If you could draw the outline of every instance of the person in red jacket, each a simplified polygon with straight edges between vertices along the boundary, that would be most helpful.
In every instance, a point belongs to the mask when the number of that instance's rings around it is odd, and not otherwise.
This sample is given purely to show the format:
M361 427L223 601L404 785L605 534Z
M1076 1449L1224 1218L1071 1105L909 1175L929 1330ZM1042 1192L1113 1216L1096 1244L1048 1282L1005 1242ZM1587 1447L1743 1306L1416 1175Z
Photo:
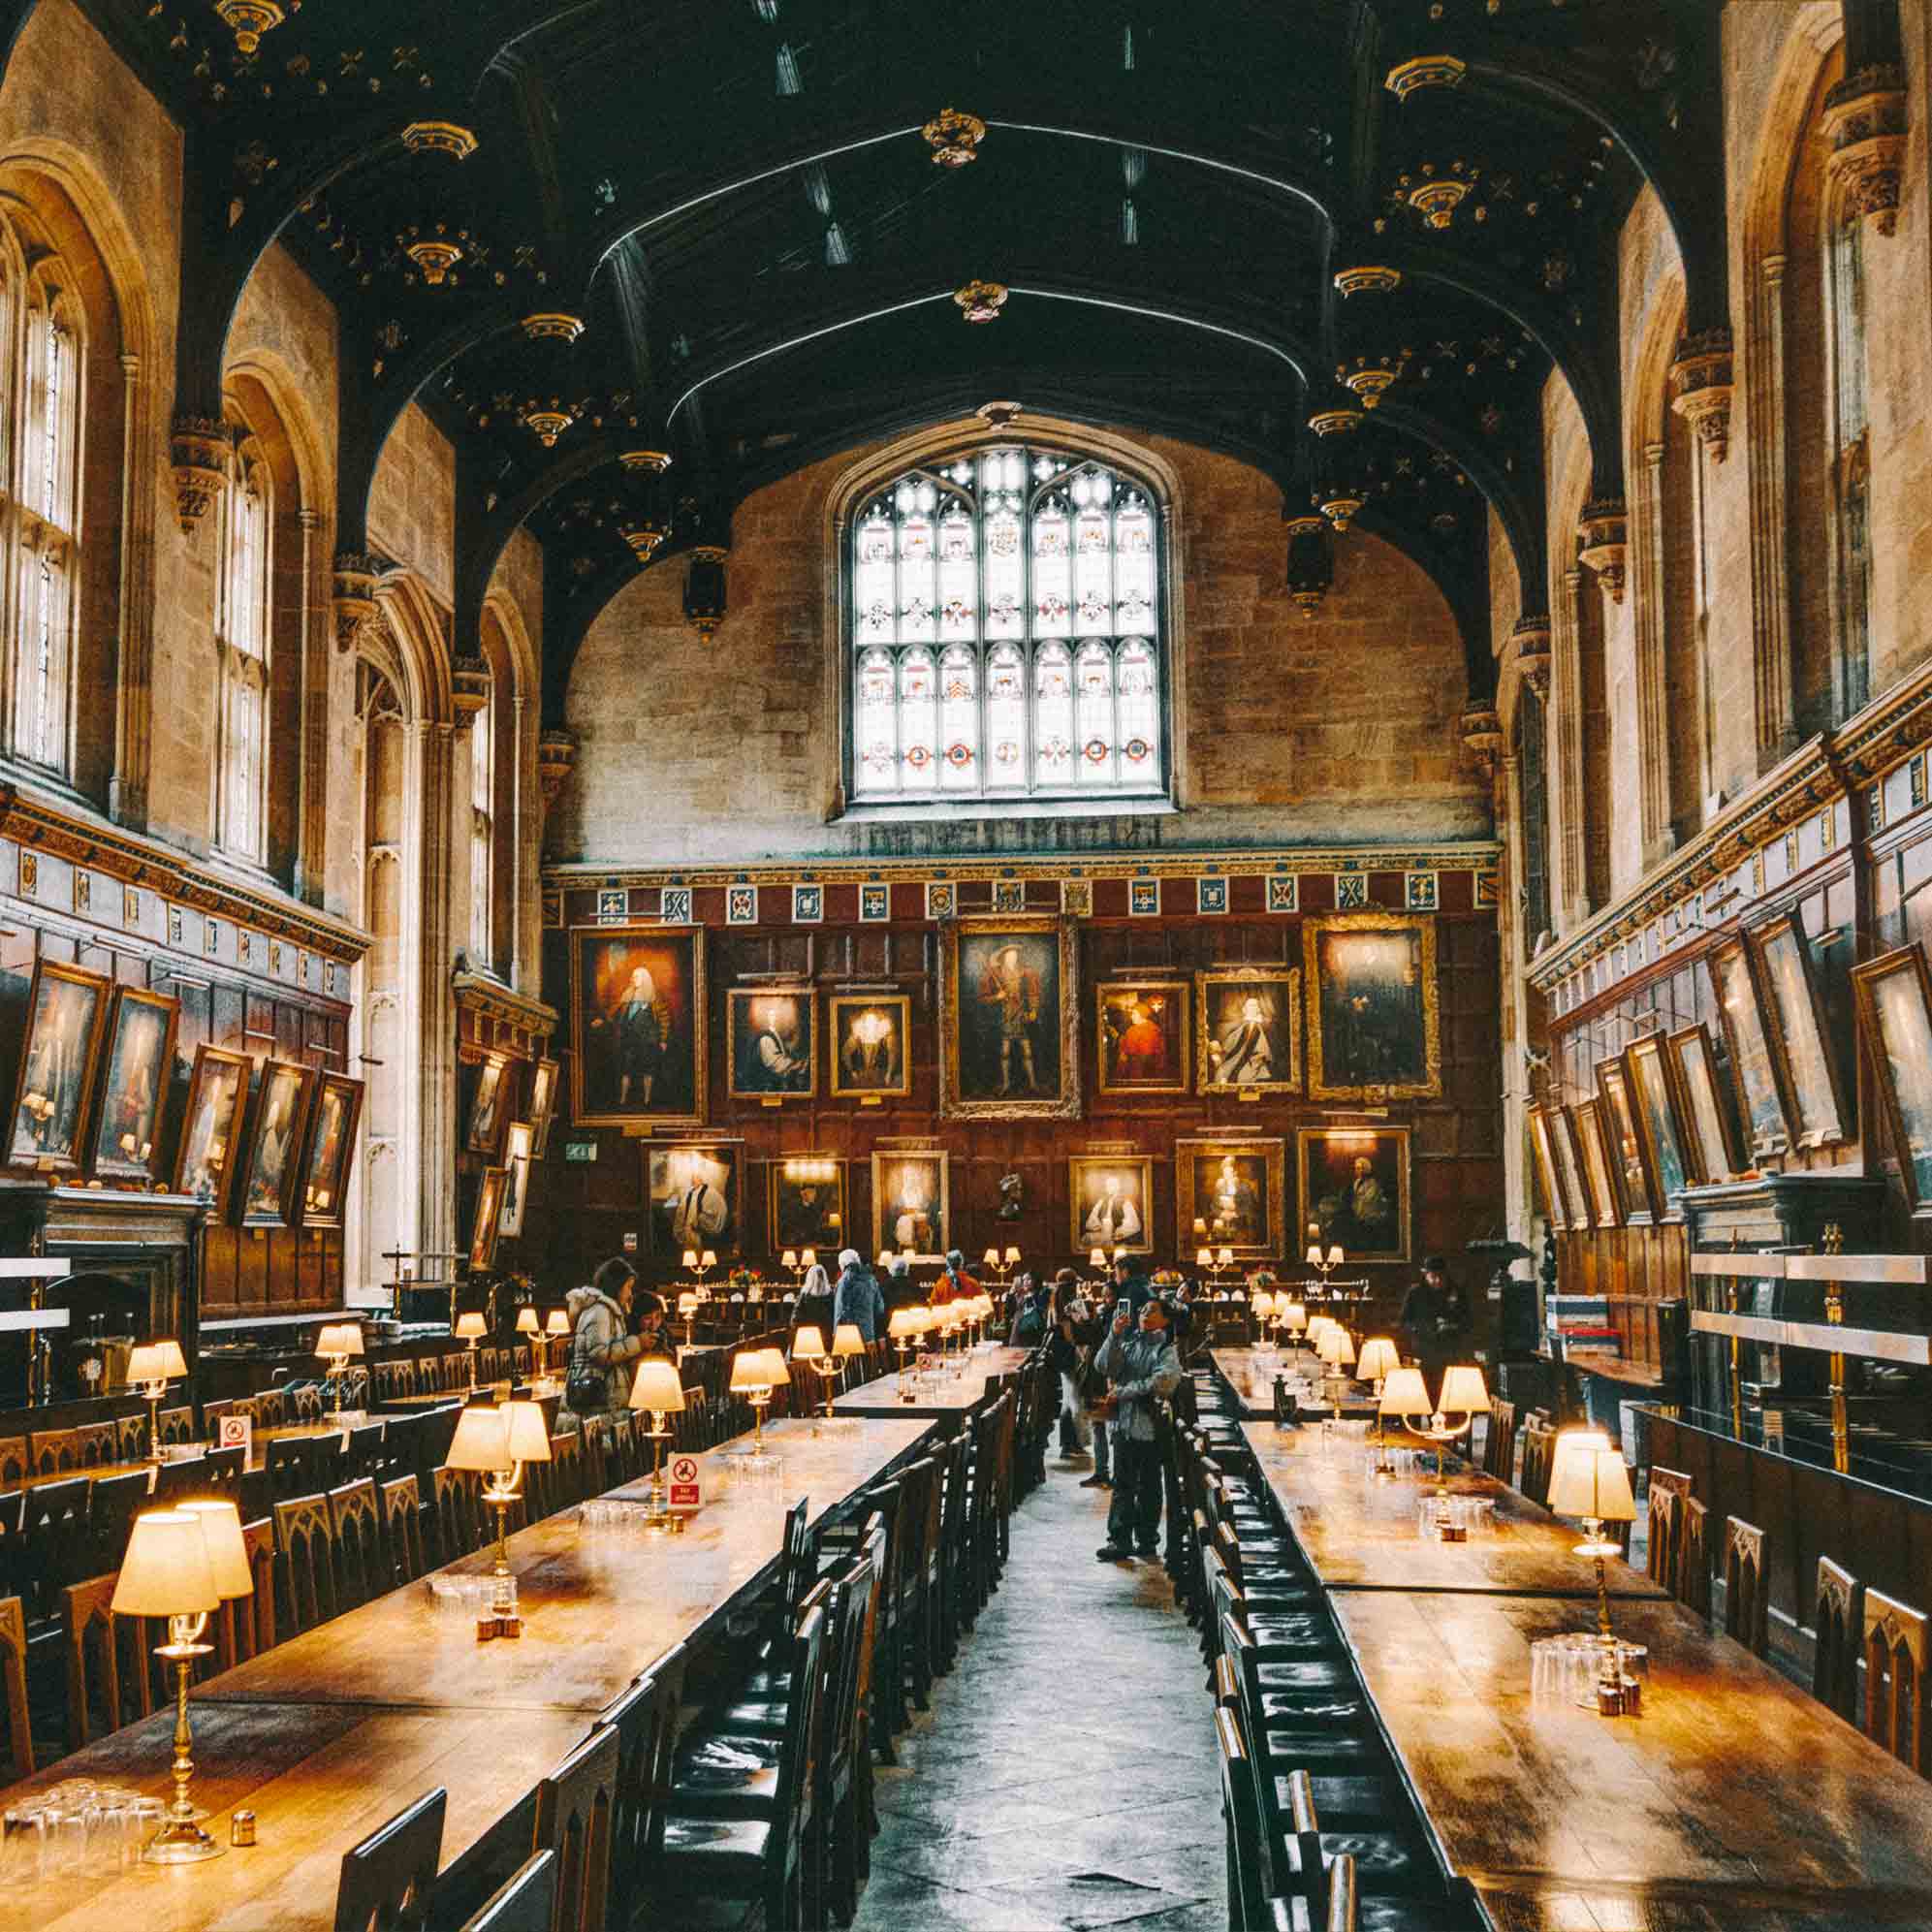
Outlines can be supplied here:
M958 1250L951 1250L946 1255L944 1265L932 1289L930 1299L934 1306L941 1306L957 1298L976 1296L980 1291L980 1283L966 1272L963 1253Z

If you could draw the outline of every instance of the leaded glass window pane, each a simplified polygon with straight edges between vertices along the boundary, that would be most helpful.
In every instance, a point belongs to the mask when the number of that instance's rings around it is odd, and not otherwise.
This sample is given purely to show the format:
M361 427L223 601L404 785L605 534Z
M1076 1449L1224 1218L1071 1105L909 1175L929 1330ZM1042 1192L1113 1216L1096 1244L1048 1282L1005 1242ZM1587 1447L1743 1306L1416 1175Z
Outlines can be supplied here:
M904 475L857 508L849 567L853 657L851 795L855 798L1159 796L1164 787L1163 677L1158 629L1159 511L1144 488L1101 464L1055 451L1014 446L983 450Z

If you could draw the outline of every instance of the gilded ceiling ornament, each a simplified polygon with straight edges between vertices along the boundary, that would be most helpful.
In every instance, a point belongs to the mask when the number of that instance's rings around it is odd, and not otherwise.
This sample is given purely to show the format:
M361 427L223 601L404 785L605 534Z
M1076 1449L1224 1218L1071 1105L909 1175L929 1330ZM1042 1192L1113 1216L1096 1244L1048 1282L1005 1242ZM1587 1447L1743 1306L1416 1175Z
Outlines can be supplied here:
M1339 270L1334 276L1334 286L1346 298L1364 293L1392 293L1402 285L1401 270L1381 266L1364 265Z
M232 462L233 433L221 419L183 417L175 419L171 430L171 466L176 492L176 513L183 535L192 536L203 518L220 497L227 484Z
M983 404L974 412L978 419L997 430L1002 430L1011 426L1023 412L1024 405L1017 401L1005 400L995 400Z
M1005 286L995 282L972 280L955 292L953 299L962 310L965 320L972 325L995 322L1010 292Z
M1460 84L1467 73L1466 63L1450 54L1417 56L1391 68L1385 78L1385 87L1404 102L1412 93L1424 87L1453 87Z
M1329 524L1322 516L1307 514L1284 519L1289 540L1286 569L1286 590L1307 619L1314 620L1333 582L1333 554L1325 539Z
M987 123L974 115L947 107L922 129L923 137L934 149L932 158L934 165L952 169L964 168L977 158L977 149L987 131Z
M1599 499L1585 504L1579 523L1577 554L1579 563L1595 573L1600 589L1618 606L1624 602L1628 547L1628 509L1622 499Z
M400 137L406 149L413 154L428 151L445 153L459 161L468 159L478 148L478 138L473 132L458 124L439 121L423 121L406 126Z
M1723 463L1726 459L1733 392L1733 343L1729 329L1718 328L1682 338L1667 379L1671 408L1687 421L1708 452L1714 463Z
M581 337L586 326L583 318L562 312L542 312L526 316L521 325L527 338L533 340L549 338L573 343Z
M251 56L258 50L262 35L280 25L287 16L287 10L275 0L216 0L216 11L223 21L234 32L238 52Z
M625 451L619 457L620 463L626 470L653 475L661 474L671 466L673 459L668 453L645 449Z
M1433 164L1424 164L1419 171L1419 178L1406 174L1400 177L1405 200L1422 215L1430 228L1440 231L1450 229L1456 211L1470 193L1480 171L1458 159L1452 163L1449 173L1439 176Z
M647 563L669 535L669 525L660 519L646 515L620 519L617 525L618 530L641 563Z
M1406 348L1397 353L1374 354L1355 358L1352 368L1346 362L1337 366L1337 379L1359 399L1366 410L1376 408L1384 393L1399 379L1413 353Z
M725 618L727 608L727 580L724 566L729 554L728 548L715 545L701 545L692 547L683 596L683 607L686 619L708 645Z
M1338 408L1315 413L1309 418L1309 427L1319 436L1325 437L1352 432L1359 428L1363 420L1361 411L1353 408Z
M453 269L464 258L465 251L461 241L450 238L445 228L440 223L434 236L423 237L415 227L397 238L398 245L422 272L426 284L432 287L442 286Z
M1366 499L1357 487L1347 482L1338 480L1314 490L1311 497L1323 517L1327 519L1337 536L1346 535L1355 518L1364 506Z
M561 405L559 397L553 397L549 406L526 406L520 417L521 422L536 435L545 448L554 447L559 437L576 420L574 413Z

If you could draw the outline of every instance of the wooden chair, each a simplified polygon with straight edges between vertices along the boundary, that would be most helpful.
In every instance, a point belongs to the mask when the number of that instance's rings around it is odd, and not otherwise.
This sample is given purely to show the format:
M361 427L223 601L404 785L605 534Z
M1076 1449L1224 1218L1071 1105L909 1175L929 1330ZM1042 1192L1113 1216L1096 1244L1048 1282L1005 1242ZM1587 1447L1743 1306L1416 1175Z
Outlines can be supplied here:
M136 1470L122 1475L95 1478L90 1485L87 1530L88 1566L96 1571L117 1570L123 1559L136 1513L150 1505L148 1473L145 1470Z
M0 1599L0 1673L3 1677L8 1724L8 1762L12 1779L16 1781L32 1775L35 1765L26 1680L27 1633L24 1607L17 1596Z
M28 1437L23 1436L0 1438L0 1488L10 1489L17 1487L25 1481L29 1473Z
M1486 1473L1507 1484L1513 1484L1517 1421L1515 1404L1499 1398L1493 1402L1485 1439L1483 1467Z
M319 1383L310 1382L297 1386L292 1392L291 1404L294 1420L299 1423L315 1423L323 1420L326 1407L324 1390Z
M1928 1676L1928 1620L1926 1615L1871 1589L1865 1595L1862 1636L1866 1673L1863 1730L1916 1772L1922 1772Z
M171 1505L182 1501L206 1498L241 1503L241 1482L246 1473L244 1452L239 1445L225 1449L211 1450L202 1457L162 1465L156 1477L153 1499L157 1505Z
M337 1608L333 1524L328 1497L319 1494L275 1503L271 1508L281 1585L275 1613L277 1629L290 1636L297 1635L334 1616Z
M1724 1634L1744 1644L1760 1658L1766 1656L1768 1645L1768 1602L1765 1581L1764 1532L1734 1517L1726 1517L1723 1563L1726 1590Z
M1660 1581L1674 1592L1681 1566L1680 1498L1674 1492L1652 1485L1647 1502L1647 1529L1646 1572L1652 1579Z
M145 1619L117 1619L111 1608L117 1575L104 1574L68 1586L63 1593L63 1629L67 1695L66 1736L70 1750L79 1749L96 1734L94 1719L98 1708L102 1733L111 1732L133 1719L149 1715L155 1706L152 1667L145 1640Z
M211 1624L218 1670L227 1670L274 1646L274 1550L272 1523L265 1518L242 1525L243 1545L254 1580L254 1593L247 1598L224 1600Z
M601 1714L598 1725L618 1733L618 1760L611 1859L611 1894L620 1902L645 1898L651 1865L661 1849L663 1802L670 1787L687 1659L681 1643L666 1654L645 1676Z
M115 1461L129 1462L141 1459L146 1455L148 1431L147 1412L143 1409L116 1418L116 1446Z
M385 1576L388 1587L414 1581L426 1568L423 1540L422 1508L418 1477L413 1473L393 1478L381 1485L379 1494L387 1555Z
M428 1924L440 1859L447 1799L446 1789L438 1788L413 1803L343 1855L338 1880L334 1932L407 1932Z
M285 1427L289 1419L286 1390L279 1388L260 1392L253 1398L257 1428L262 1429Z
M1214 1712L1220 1774L1226 1851L1226 1885L1230 1926L1262 1928L1269 1924L1263 1863L1268 1829L1261 1806L1256 1766L1248 1750L1236 1709L1221 1704Z
M22 1573L29 1590L27 1604L30 1625L51 1620L61 1613L60 1589L85 1575L86 1528L91 1483L82 1475L68 1480L43 1484L25 1493L21 1531Z
M448 1564L479 1547L481 1534L478 1507L479 1486L475 1473L439 1468L434 1473L433 1517L439 1564Z
M1526 1498L1547 1507L1557 1431L1546 1424L1534 1420L1526 1420L1521 1429L1522 1458L1521 1489Z
M1679 1571L1673 1593L1689 1608L1708 1622L1711 1608L1711 1561L1708 1506L1694 1497L1680 1498L1681 1520L1679 1527L1680 1550Z
M351 1428L341 1453L344 1475L351 1482L379 1474L385 1425L377 1422Z
M80 1430L34 1431L29 1438L31 1472L34 1476L43 1477L75 1472L80 1468Z
M538 1787L533 1851L557 1853L556 1902L552 1922L553 1932L605 1932L609 1897L620 1747L618 1731L601 1723Z
M165 1446L191 1442L195 1436L194 1412L191 1406L182 1406L172 1409L161 1409L158 1413L161 1441Z
M1814 1616L1816 1638L1812 1688L1814 1696L1848 1722L1857 1722L1857 1664L1865 1637L1863 1585L1831 1560L1820 1557L1817 1569Z
M581 1431L553 1438L550 1475L550 1508L554 1511L568 1507L582 1501L584 1496L585 1465Z
M338 1612L359 1607L388 1588L382 1518L373 1478L364 1476L327 1493L334 1550Z
M556 1853L546 1850L531 1856L475 1916L466 1920L460 1932L552 1932L556 1903L557 1864Z

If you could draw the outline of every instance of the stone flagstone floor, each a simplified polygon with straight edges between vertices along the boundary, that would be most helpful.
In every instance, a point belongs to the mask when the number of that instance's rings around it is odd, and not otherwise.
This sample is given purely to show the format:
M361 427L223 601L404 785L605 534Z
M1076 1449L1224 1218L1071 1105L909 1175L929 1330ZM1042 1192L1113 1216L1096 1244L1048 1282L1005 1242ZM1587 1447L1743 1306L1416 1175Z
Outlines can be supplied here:
M1093 1557L1104 1537L1107 1492L1077 1487L1092 1464L1061 1465L1050 1453L1048 1481L1017 1509L1005 1577L931 1704L898 1745L899 1766L878 1771L879 1834L854 1932L940 1932L953 1926L990 1932L1132 1925L1136 1932L1222 1932L1226 1924L1224 1852L1212 1711L1197 1643L1158 1561L1108 1567Z

